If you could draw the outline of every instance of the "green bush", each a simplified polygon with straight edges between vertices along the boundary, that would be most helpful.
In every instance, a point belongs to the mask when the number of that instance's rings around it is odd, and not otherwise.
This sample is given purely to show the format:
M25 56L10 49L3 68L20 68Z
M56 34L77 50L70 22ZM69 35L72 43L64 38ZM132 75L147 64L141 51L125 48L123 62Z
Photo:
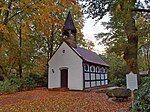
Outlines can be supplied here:
M37 84L37 86L47 86L47 74L45 75L40 75L34 74L30 74L29 77L32 77L35 81Z
M25 76L27 77L18 78L14 78L10 79L12 85L17 85L17 91L28 90L30 90L37 86L36 81L35 83L35 79L34 81L33 78L29 76Z
M0 94L9 93L10 93L18 91L26 90L30 90L36 87L37 85L35 81L34 81L32 77L27 76L27 77L18 78L14 78L3 80L5 81L0 81Z
M22 89L23 82L22 78L11 78L10 81L12 85L16 85L17 86L16 90L17 89L16 91L21 91Z
M11 80L5 79L4 81L0 81L0 92L1 94L8 93L16 92L17 90L17 85L12 85L10 81Z
M113 80L110 82L110 83L116 86L120 86L119 87L127 85L126 84L126 80L121 78Z
M139 88L135 93L134 108L133 110L132 108L132 112L150 112L150 77L145 77L142 81L142 82Z
M21 87L22 85L22 90L30 90L36 87L37 85L35 81L32 77L28 76L24 77L23 76L22 81L23 81Z

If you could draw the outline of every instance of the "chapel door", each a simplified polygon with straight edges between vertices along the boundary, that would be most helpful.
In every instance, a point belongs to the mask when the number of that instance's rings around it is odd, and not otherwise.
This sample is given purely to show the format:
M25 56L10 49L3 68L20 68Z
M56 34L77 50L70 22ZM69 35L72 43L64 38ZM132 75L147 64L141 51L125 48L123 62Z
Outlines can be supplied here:
M61 72L61 88L68 88L68 69L62 69Z

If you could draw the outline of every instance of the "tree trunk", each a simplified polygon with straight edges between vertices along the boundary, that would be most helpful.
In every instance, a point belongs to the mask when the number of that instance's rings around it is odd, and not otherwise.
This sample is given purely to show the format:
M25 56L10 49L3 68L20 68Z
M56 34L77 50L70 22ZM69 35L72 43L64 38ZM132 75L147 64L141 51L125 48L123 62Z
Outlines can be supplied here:
M6 26L8 22L8 19L11 7L13 0L10 0L8 3L8 7L6 8L10 9L6 11L4 20L3 24L4 23Z
M50 45L50 59L53 55L53 42L54 38L53 40L54 36L53 31L52 32Z
M51 39L50 40L50 59L53 55L53 51L54 47L53 44L54 46L53 40L54 42L54 25L52 24Z
M47 74L48 74L48 70L49 70L49 65L48 65L49 60L51 59L52 56L53 56L53 48L55 47L53 46L54 44L53 44L53 41L54 41L54 25L53 24L51 29L51 36L50 36L50 39L48 38L48 41L47 44L48 44L48 51L47 51L47 57L48 59L47 59ZM48 80L48 75L47 75L47 80ZM47 87L48 87L48 83L47 83ZM49 82L47 81L47 82Z
M148 76L150 76L150 50L149 52L150 48L150 47L148 47L147 52L146 56L147 54L147 64L148 72Z
M125 52L124 53L124 60L126 61L127 67L127 71L129 72L133 71L132 72L138 75L138 81L140 81L139 73L138 68L137 58L138 46L138 35L136 34L137 30L135 25L135 21L131 16L127 21L125 25L125 31L127 35L128 41Z
M22 24L20 19L20 30L19 34L20 32L19 37L19 48L20 46L19 53L19 73L20 79L22 76L22 50L21 52L22 46L22 31L21 27L22 28L21 24Z
M0 49L2 47L3 35L3 34L4 33L0 32Z

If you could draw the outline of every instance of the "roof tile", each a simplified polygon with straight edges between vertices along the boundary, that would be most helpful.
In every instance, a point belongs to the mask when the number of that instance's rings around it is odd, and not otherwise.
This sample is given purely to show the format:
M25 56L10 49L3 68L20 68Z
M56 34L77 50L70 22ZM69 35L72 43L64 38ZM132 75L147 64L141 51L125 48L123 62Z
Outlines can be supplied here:
M107 66L108 68L109 65L104 62L95 52L88 50L84 48L78 47L74 48L73 48L79 56L81 56L85 61L97 64Z

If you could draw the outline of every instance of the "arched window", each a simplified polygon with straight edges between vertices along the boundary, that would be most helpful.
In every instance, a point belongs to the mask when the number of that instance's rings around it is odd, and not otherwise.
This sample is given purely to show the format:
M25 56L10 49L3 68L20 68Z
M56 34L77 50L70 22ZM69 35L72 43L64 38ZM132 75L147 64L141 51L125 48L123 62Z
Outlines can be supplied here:
M100 73L102 73L102 66L100 69Z
M90 72L95 72L95 67L96 66L92 65L90 67Z
M96 73L100 73L100 67L98 65L96 68Z
M109 68L105 67L105 73L108 73L108 69Z
M105 70L102 66L101 69L101 73L105 73Z
M86 64L84 66L84 71L89 72L89 66L90 65Z

